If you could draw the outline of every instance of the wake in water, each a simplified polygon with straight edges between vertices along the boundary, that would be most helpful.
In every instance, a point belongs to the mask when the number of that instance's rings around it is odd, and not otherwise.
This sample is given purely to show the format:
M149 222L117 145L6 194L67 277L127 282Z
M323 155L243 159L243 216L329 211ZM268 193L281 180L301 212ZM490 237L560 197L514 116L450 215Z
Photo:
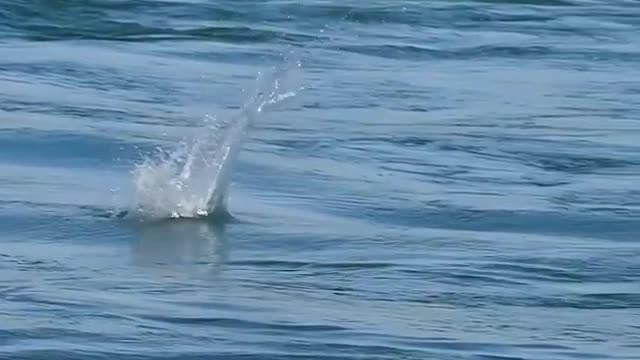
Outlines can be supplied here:
M155 156L149 157L134 170L135 189L134 213L143 218L194 218L226 213L226 208L231 169L251 126L268 107L296 95L297 90L289 84L290 76L302 66L297 56L289 54L283 65L266 74L259 73L256 91L235 117L224 120L206 117L202 126L196 129L196 136L179 144L178 148L171 151L160 151Z

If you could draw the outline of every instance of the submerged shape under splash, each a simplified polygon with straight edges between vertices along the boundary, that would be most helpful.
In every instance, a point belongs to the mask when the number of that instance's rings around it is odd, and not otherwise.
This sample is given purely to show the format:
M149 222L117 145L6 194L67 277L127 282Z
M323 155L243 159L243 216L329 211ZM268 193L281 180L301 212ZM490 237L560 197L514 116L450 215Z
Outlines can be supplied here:
M292 73L301 67L301 62L297 56L289 54L282 65L265 74L259 74L255 93L243 107L239 113L230 119L217 119L206 116L203 126L195 129L196 135L191 139L180 143L177 148L170 151L161 150L154 156L149 157L134 170L135 192L134 213L144 218L187 218L202 217L226 212L227 192L231 169L240 150L250 127L258 117L268 106L277 104L296 95L298 88L291 86L288 81Z

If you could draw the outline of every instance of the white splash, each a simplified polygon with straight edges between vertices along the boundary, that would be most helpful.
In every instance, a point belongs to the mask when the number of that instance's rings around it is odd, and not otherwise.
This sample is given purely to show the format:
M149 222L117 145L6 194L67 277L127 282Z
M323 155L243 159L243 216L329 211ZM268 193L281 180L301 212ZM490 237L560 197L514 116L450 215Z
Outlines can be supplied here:
M149 157L134 170L135 190L135 213L144 218L163 218L200 217L226 212L227 194L231 169L249 129L256 119L271 105L277 104L288 98L295 96L298 88L292 89L289 83L291 75L302 66L297 58L289 55L283 66L274 69L269 74L259 74L256 92L235 117L225 120L206 117L203 126L195 129L197 133L191 140L180 143L177 149L170 152L161 151L154 157Z

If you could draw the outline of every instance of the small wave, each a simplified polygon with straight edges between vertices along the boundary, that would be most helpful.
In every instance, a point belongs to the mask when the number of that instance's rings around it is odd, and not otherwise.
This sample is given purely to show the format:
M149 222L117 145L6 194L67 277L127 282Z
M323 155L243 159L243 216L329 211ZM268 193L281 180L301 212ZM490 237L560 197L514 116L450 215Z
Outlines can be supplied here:
M86 40L95 40L141 42L177 40L202 40L235 43L271 43L276 42L297 43L315 40L315 36L299 33L262 29L245 26L209 26L180 29L169 27L159 27L145 26L134 22L128 23L124 22L108 21L88 27L83 27L47 24L49 25L23 26L20 30L23 36L32 41Z
M374 57L390 59L398 59L408 61L441 60L460 59L464 60L471 59L511 58L516 59L524 58L531 59L557 58L565 60L614 61L633 61L640 58L640 53L633 51L596 51L587 48L570 49L539 45L485 45L455 48L445 48L441 49L411 44L368 44L364 45L345 44L331 47L330 49Z
M0 130L0 158L5 162L17 162L12 159L19 159L20 164L31 163L46 165L58 164L68 167L81 167L90 168L99 164L103 167L115 165L120 157L127 155L122 149L143 145L141 144L129 143L105 136L87 133L77 134L53 130L39 130L31 129L27 130L22 129L18 130ZM40 157L43 152L49 155L53 158L44 160Z
M303 268L316 269L328 269L348 271L351 270L356 270L376 269L393 267L394 265L389 263L371 262L339 262L327 263L298 261L278 260L237 260L229 263L229 265L276 268L295 269Z
M473 2L481 3L500 4L508 5L511 4L520 4L524 5L528 4L530 5L545 6L576 6L579 4L573 1L559 0L473 0Z
M230 328L240 328L258 330L265 330L305 332L319 332L342 331L347 330L347 328L329 325L290 324L276 323L271 323L245 320L234 318L210 317L183 317L161 316L145 316L146 319L162 322L177 324L192 325L199 325L214 326Z

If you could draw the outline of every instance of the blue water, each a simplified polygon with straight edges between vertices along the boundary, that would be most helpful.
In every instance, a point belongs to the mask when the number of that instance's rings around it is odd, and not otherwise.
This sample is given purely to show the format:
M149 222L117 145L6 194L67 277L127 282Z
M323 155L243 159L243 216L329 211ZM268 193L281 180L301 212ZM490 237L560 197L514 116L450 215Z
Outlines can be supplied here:
M343 1L119 0L11 0L0 3L0 359L317 359L550 359L640 359L640 2L627 0Z

